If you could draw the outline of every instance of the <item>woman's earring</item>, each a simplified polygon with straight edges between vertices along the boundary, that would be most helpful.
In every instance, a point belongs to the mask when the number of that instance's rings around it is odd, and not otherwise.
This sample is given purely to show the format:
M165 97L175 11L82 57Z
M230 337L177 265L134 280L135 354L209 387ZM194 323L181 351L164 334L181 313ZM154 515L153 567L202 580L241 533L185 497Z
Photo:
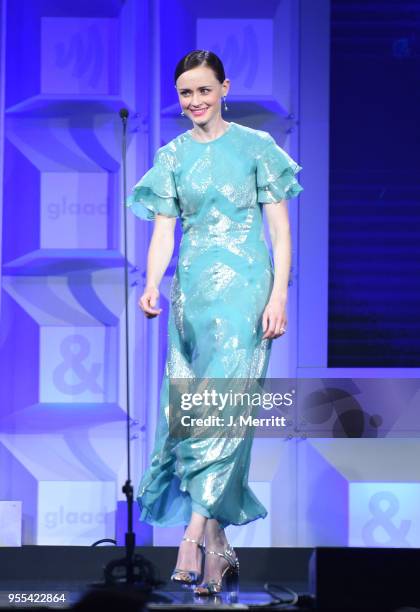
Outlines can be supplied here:
M223 97L224 105L224 110L227 111L228 109L228 107L226 103L226 96Z
M183 110L182 110L180 114L182 115L180 116L185 116L185 114Z

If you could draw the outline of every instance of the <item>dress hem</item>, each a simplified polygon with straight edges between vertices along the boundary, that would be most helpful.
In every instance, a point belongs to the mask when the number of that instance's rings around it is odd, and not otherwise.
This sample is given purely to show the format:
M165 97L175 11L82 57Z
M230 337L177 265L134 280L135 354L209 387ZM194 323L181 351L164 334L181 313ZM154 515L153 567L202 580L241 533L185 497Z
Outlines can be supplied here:
M184 525L184 526L188 524L189 520L178 520L174 521L168 520L161 520L153 518L149 509L139 502L139 499L136 500L141 508L140 521L153 526L162 527L172 527ZM208 518L217 520L223 529L231 525L234 526L243 526L259 519L265 519L268 514L267 510L255 516L249 518L242 522L224 521L216 516L212 515L205 509L208 515L198 512L198 513L202 514ZM192 509L197 512L194 506L197 508L197 504L192 501ZM200 508L204 508L201 505Z

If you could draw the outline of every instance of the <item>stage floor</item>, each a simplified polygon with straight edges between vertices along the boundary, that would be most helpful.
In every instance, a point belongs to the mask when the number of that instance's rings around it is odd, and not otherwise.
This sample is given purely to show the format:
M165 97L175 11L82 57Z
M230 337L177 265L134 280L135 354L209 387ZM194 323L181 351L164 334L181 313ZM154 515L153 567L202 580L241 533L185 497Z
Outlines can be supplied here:
M245 608L259 606L266 604L272 609L277 609L273 604L273 598L258 585L240 585L239 591L236 595L225 593L219 596L209 597L196 597L191 590L175 590L169 585L153 592L155 597L161 597L163 601L146 603L148 609L155 610L195 608L199 607L209 609L216 607L220 609L227 607L236 608L241 607ZM8 608L7 597L9 593L65 593L65 602L58 607L65 609L69 609L87 593L92 590L90 586L82 583L52 582L28 582L24 583L18 582L0 583L1 601L0 610ZM305 586L300 583L288 583L287 587L301 596L307 593ZM284 609L284 603L290 600L290 594L286 592L277 593L283 602L282 609ZM287 609L303 609L290 605Z
M161 585L153 591L158 601L148 603L147 607L152 610L171 608L188 609L200 607L222 609L226 606L245 609L259 605L270 604L274 599L264 589L264 584L284 586L301 595L308 593L308 563L312 549L276 548L265 549L247 548L236 548L241 565L239 593L235 597L228 594L214 597L196 597L191 589L175 585L168 580L176 560L177 549L173 547L139 547L135 550L151 563L155 570L157 579L162 581ZM113 560L124 558L124 548L112 546L93 547L65 546L24 546L20 548L0 548L0 609L7 608L7 593L65 593L65 600L62 604L62 608L69 608L83 597L90 590L94 584L102 581L106 564ZM290 593L278 591L278 596L285 601L290 601ZM288 609L298 609L293 606Z

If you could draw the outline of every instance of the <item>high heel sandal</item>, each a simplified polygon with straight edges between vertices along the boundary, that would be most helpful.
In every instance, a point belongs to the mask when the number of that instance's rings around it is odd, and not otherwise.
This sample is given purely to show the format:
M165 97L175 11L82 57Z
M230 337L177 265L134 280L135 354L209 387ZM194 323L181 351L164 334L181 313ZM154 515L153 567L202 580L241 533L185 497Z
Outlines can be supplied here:
M194 590L195 595L216 595L225 590L229 592L233 591L237 592L239 580L239 561L233 548L228 544L222 553L206 549L205 554L210 554L217 555L223 558L228 562L228 566L223 570L220 580L210 579L209 581L198 586ZM226 589L223 589L224 578L226 581Z
M202 569L198 572L191 570L186 570L175 568L171 576L171 581L184 585L192 585L196 584L201 580L202 574ZM186 537L182 537L182 541L187 541L192 542L197 544L200 549L202 553L202 561L205 551L205 547L197 540Z

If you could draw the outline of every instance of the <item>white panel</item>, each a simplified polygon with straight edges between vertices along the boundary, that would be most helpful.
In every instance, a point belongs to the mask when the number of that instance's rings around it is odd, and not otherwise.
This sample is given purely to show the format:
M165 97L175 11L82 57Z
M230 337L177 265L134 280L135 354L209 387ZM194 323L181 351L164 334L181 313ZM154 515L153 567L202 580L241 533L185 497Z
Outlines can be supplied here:
M63 327L49 327L40 329L40 362L42 366L40 370L40 402L98 402L111 401L105 397L105 382L104 377L106 350L106 328L90 327L77 328Z
M0 501L0 547L14 547L21 546L22 542L22 501Z
M37 537L36 544L45 545L76 545L89 546L101 538L115 538L116 491L114 482L88 482L66 481L59 482L49 481L39 482L38 514L37 521Z
M350 484L349 501L349 515L350 519L349 532L349 546L372 547L379 547L418 548L420 544L420 482L405 482L401 483L389 482L376 482L364 483L356 482Z
M46 172L41 175L41 200L40 204L41 230L40 248L107 248L107 173L100 173Z

